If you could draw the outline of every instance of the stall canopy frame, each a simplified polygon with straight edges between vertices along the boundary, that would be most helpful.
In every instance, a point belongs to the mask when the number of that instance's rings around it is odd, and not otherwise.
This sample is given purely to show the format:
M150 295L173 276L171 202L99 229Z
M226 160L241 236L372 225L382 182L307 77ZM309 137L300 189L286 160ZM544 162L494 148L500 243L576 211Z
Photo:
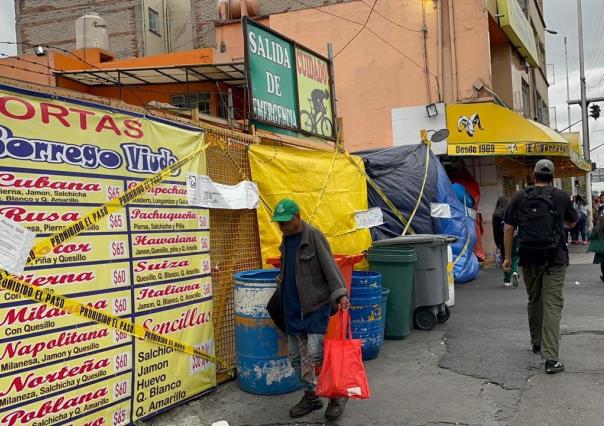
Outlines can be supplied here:
M55 75L79 82L88 86L102 86L154 84L177 83L186 83L223 82L235 86L241 86L245 84L244 62L234 62L222 64L203 64L145 67L115 68L95 68L82 70L55 72Z

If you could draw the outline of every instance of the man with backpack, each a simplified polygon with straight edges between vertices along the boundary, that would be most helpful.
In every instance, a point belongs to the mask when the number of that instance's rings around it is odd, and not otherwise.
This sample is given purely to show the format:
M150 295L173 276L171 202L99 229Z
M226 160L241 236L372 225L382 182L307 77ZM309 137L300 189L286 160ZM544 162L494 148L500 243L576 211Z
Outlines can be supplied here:
M559 346L560 326L563 304L563 289L566 269L569 263L568 249L564 237L564 229L572 228L578 220L578 215L571 202L569 195L553 186L554 166L550 160L542 159L537 162L534 169L535 185L517 192L512 198L505 215L504 237L505 255L503 266L505 271L510 271L512 263L512 247L515 228L518 228L518 237L520 261L528 296L528 317L533 353L540 353L545 360L545 372L551 374L563 371L565 366L559 361Z

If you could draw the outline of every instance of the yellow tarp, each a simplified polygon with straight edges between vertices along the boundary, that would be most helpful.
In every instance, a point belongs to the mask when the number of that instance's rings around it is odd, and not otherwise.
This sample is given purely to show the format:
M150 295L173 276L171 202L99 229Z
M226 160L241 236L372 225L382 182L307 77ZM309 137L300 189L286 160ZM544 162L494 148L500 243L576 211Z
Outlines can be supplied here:
M334 254L357 254L369 248L371 244L369 229L357 229L354 213L368 208L366 180L356 167L339 152L335 158L332 152L316 151L270 146L254 145L250 147L249 156L253 182L257 183L261 195L272 211L278 201L283 198L291 198L299 204L302 218L321 230L326 236ZM268 257L279 257L279 246L282 237L277 225L271 222L271 213L262 202L258 212L258 219L262 258L265 264ZM353 157L358 163L363 168L362 158Z

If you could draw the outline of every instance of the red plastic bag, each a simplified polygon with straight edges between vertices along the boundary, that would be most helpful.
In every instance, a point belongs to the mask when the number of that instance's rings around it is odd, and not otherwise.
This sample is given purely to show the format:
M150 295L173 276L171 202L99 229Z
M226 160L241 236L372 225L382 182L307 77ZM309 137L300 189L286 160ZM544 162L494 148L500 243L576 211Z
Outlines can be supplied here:
M316 390L318 396L330 398L336 398L369 399L371 395L362 359L361 346L363 342L359 339L352 339L350 318L345 311L338 311L338 316L342 324L341 328L342 332L339 339L325 338L324 343L324 359ZM348 329L348 339L346 335L346 329Z

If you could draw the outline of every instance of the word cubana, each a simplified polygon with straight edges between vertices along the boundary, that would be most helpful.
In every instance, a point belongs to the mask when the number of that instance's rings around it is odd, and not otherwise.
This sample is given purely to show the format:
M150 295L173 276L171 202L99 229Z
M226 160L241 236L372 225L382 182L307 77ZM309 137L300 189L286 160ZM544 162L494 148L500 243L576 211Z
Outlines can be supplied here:
M121 167L125 163L126 170L136 173L150 173L155 174L170 165L175 163L179 160L169 149L161 148L156 152L146 145L131 143L121 144L123 155L116 151L89 144L75 145L61 142L32 139L14 136L12 131L7 127L0 125L0 159L7 158L18 160L57 164L67 164L81 167L87 169L95 169L99 168L114 169Z

